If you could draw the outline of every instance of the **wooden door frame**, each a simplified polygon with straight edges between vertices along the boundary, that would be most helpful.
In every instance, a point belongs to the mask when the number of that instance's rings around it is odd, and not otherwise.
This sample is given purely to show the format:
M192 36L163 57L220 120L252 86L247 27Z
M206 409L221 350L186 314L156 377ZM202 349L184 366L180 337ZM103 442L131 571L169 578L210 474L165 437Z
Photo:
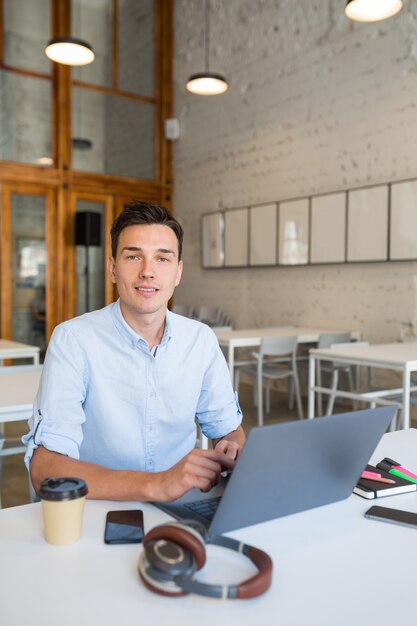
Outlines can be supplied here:
M56 324L56 305L57 283L56 258L56 190L41 183L37 184L20 182L3 182L1 189L1 212L0 217L2 237L0 262L1 284L1 325L0 332L2 337L8 339L12 338L12 234L12 194L41 196L45 198L45 239L47 254L46 279L46 319L45 340L48 341Z

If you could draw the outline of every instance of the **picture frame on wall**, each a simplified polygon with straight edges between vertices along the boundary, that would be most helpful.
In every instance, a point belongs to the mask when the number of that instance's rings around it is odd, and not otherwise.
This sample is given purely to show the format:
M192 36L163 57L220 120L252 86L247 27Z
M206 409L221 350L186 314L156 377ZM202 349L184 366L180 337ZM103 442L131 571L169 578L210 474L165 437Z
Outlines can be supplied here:
M417 259L417 180L394 183L391 186L390 247L390 252L389 256L390 260L410 260Z
M387 184L348 191L348 223L347 246L347 262L374 261L383 261L388 259L388 222L389 188Z
M203 268L209 268L224 267L224 214L220 211L215 213L207 214L202 216L202 221L201 225L202 231L202 264Z
M311 226L310 249L310 261L312 264L325 263L344 263L346 256L346 203L347 199L346 192L338 192L319 196L313 197L311 201Z
M271 204L250 207L250 225L249 248L250 252L249 257L249 263L251 266L264 265L276 265L277 233L277 206L275 202Z
M248 208L243 208L227 211L225 213L225 267L238 267L247 266L249 261L249 247L248 243L249 229L249 212Z
M303 198L279 203L278 242L278 263L281 265L304 265L308 263L309 257L309 198Z

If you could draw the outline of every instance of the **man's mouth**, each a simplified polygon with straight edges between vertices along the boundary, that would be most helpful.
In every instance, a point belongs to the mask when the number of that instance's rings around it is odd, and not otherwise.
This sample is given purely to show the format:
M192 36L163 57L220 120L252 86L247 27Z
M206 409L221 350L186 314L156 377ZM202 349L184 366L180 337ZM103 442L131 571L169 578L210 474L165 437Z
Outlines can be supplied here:
M145 287L137 286L139 287L135 287L135 290L141 293L146 294L153 294L159 291L159 289L154 287Z

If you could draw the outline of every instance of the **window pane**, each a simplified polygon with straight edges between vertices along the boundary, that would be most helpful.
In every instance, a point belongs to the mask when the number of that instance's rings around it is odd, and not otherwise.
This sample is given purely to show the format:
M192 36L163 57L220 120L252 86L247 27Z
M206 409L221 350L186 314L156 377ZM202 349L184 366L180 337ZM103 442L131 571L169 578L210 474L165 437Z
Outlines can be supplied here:
M45 198L41 196L12 193L12 340L39 346L43 348L45 344L46 304L45 292L46 280L47 255L45 238L46 206Z
M50 0L3 0L4 12L4 55L5 63L12 66L47 74L51 74L51 64L44 51L47 43L51 36L51 29Z
M118 67L118 86L120 90L146 96L153 97L155 92L155 67L154 63L155 51L155 27L154 0L138 0L134 2L130 0L119 0Z
M113 4L112 0L73 0L71 7L72 13L72 22L71 31L74 37L84 40L92 46L95 54L95 59L91 64L81 67L74 67L72 73L73 79L101 86L112 87L112 40Z
M105 270L104 266L105 262L104 254L105 244L105 234L104 230L105 220L105 206L102 202L82 201L78 201L76 210L80 213L91 212L96 213L100 215L100 246L88 246L76 245L76 252L77 295L77 316L88 311L95 310L103 307L105 303Z
M0 160L6 160L47 165L51 165L52 150L51 129L51 116L52 86L49 80L25 76L9 72L1 71L0 79ZM39 161L49 157L49 161Z
M111 95L86 89L77 88L73 89L73 169L145 179L155 179L154 127L154 105L135 101L129 98Z

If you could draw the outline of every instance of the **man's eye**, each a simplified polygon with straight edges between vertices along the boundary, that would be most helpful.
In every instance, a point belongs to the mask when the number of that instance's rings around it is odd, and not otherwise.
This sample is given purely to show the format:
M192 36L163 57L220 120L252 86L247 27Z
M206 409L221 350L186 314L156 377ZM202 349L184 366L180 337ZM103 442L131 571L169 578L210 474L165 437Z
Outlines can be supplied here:
M133 260L138 258L137 255L128 255L127 258L129 260Z
M164 257L160 257L159 260L159 261L164 262L168 262L169 259Z

